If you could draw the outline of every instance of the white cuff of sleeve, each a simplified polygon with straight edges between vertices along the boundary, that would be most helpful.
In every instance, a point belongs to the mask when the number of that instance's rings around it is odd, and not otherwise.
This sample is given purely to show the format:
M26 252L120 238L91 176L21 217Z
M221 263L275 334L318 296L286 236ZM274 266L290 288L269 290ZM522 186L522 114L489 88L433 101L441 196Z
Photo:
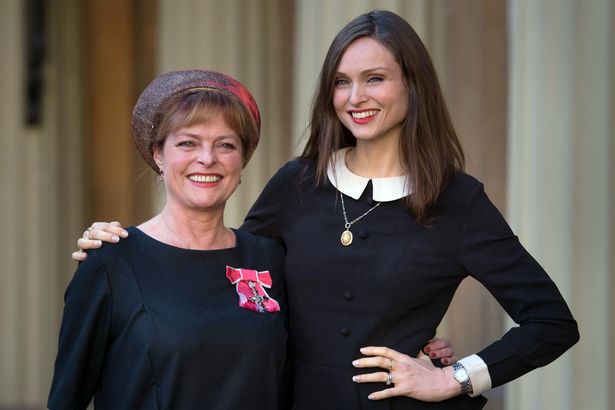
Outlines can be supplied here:
M485 363L478 355L474 354L461 359L458 362L463 365L470 377L473 391L470 395L471 397L475 397L491 389L491 380L487 365Z

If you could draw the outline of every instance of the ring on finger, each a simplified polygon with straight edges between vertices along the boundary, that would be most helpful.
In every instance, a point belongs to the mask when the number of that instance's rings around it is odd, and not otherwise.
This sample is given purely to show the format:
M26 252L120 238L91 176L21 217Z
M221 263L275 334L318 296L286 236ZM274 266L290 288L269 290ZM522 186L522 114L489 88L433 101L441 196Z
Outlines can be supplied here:
M90 239L90 236L91 232L95 229L91 226L89 227L88 227L84 233L84 235L86 239Z
M386 385L389 386L393 383L392 378L392 373L390 370L387 374L387 376Z
M392 359L389 359L388 367L389 373L392 369L393 361Z

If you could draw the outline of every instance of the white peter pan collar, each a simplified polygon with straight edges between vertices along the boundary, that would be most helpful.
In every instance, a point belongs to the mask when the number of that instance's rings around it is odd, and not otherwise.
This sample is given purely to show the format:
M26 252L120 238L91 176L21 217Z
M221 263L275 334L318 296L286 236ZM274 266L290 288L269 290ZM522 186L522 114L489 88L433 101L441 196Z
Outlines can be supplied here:
M346 154L350 146L337 151L332 154L332 159L328 166L327 173L329 181L342 193L356 200L360 198L370 180L372 181L373 189L373 200L380 202L387 202L397 200L410 194L411 190L407 181L407 176L384 177L378 178L367 178L359 176L351 172L347 167L345 161Z

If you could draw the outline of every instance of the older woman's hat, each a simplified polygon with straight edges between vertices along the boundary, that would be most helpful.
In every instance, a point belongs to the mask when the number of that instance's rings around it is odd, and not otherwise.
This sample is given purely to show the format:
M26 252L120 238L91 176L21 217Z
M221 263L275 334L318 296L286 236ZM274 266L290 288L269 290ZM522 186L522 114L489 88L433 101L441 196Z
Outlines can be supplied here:
M206 88L220 90L232 94L248 109L256 126L257 132L248 143L248 147L245 157L246 163L250 158L258 143L260 132L260 115L258 107L254 99L246 87L236 80L225 74L209 70L184 70L164 73L155 78L141 94L134 108L132 116L132 131L134 142L138 150L149 166L159 173L160 171L153 158L150 148L150 142L154 138L156 130L156 118L160 105L167 99L176 94L193 89Z

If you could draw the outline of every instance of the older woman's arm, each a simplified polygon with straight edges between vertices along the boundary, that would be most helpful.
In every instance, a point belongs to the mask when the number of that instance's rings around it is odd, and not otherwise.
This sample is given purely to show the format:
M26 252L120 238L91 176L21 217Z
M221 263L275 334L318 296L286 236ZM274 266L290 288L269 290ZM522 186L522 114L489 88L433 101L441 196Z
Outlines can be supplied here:
M86 409L97 388L102 371L109 333L112 307L110 287L104 268L97 255L91 255L90 259L79 266L65 293L65 302L53 379L48 400L48 408L53 410L60 409Z

